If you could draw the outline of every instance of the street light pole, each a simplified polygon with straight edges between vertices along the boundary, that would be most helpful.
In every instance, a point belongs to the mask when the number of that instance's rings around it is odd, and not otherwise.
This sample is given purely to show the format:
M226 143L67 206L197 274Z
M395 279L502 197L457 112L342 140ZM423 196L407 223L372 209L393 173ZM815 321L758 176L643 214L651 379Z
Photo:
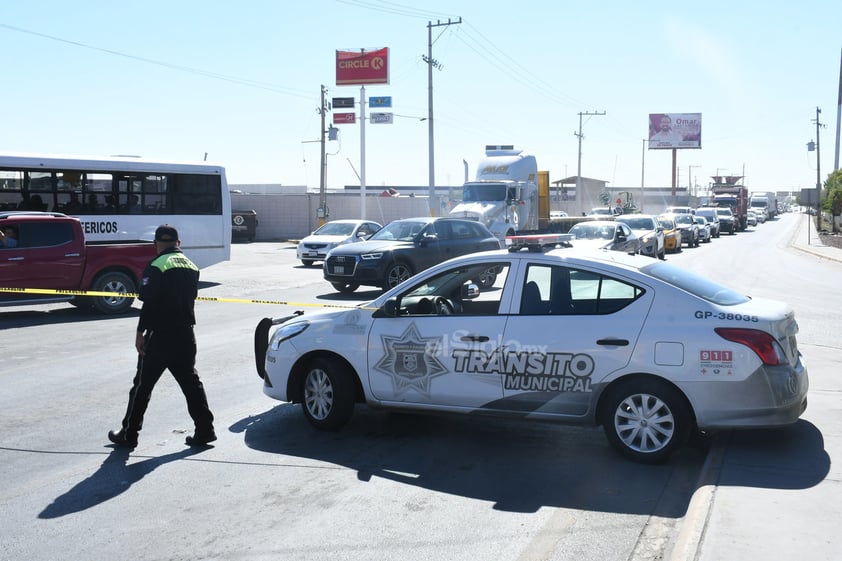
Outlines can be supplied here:
M692 175L692 169L695 168L702 167L699 165L688 165L688 195L690 195L692 190L693 196L696 196L696 192L693 188Z

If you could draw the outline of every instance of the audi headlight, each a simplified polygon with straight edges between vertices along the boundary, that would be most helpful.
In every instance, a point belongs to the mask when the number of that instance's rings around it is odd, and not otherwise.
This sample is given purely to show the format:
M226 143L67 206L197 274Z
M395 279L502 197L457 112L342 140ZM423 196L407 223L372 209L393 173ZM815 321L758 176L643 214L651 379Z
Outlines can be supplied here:
M374 252L376 253L371 253L363 254L359 257L364 260L380 260L383 256L383 252Z
M310 323L305 321L304 321L282 326L273 333L270 343L270 350L278 350L279 346L282 342L298 335L304 331L309 327Z

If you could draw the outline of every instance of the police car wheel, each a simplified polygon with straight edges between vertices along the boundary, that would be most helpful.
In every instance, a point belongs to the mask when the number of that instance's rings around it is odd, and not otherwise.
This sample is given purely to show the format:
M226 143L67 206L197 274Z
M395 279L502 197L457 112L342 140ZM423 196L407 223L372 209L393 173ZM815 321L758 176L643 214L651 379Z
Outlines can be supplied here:
M674 451L685 443L690 432L691 417L687 403L679 391L663 382L647 379L637 379L622 383L609 391L605 398L602 422L608 441L624 456L639 463L658 463L667 460Z
M121 294L137 292L136 286L134 282L128 275L118 272L111 272L100 275L92 285L92 290L98 292L107 292ZM100 312L106 314L118 314L127 311L132 305L134 298L125 296L114 295L112 296L96 296L92 297L92 303L95 309Z
M308 421L318 429L333 431L340 429L351 417L354 405L354 387L351 371L337 359L317 358L308 365L304 375L301 393L304 414Z

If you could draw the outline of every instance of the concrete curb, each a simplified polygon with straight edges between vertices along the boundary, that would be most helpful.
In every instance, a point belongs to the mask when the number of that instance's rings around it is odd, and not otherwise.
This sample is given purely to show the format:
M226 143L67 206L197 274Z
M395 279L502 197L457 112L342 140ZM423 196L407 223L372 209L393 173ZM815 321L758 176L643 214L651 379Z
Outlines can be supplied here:
M680 529L672 547L672 550L666 560L671 561L690 561L695 560L702 543L707 525L712 509L725 451L729 438L719 434L714 434L711 438L710 450L701 470L695 491L688 505L687 511L680 525Z

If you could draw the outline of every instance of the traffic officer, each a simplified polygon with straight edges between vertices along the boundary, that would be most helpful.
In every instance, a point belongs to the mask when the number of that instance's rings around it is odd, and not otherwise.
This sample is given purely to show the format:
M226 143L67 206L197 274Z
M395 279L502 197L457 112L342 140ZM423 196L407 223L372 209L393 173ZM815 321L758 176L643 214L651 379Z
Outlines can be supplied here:
M145 269L139 291L139 299L143 302L137 329L135 346L138 353L138 366L129 395L127 410L120 431L109 431L108 439L117 446L135 448L152 390L165 369L169 369L185 396L189 413L195 424L194 434L185 438L188 446L204 446L216 440L213 423L214 417L209 408L204 388L195 368L196 344L193 327L195 323L194 304L198 291L199 269L181 252L178 232L173 226L165 224L157 228L154 241L158 255Z

